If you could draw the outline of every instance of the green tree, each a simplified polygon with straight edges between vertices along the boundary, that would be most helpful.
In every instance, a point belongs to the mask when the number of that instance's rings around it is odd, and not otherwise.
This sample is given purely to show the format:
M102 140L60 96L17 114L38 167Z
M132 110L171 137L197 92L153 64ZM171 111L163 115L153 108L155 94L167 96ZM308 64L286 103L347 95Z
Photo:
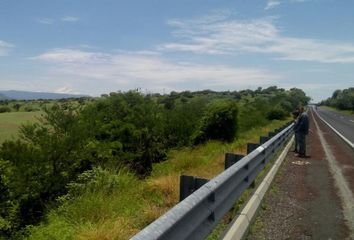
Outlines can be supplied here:
M85 125L81 123L77 113L73 108L64 108L59 105L55 105L49 110L47 110L40 123L26 125L21 127L19 139L15 140L5 141L2 145L0 151L0 158L6 165L6 171L1 171L1 176L5 183L6 188L9 193L8 198L5 202L10 202L11 207L6 210L2 217L11 221L11 227L6 227L10 230L4 234L12 233L29 224L33 224L37 222L41 219L46 205L56 199L57 196L65 193L65 185L74 179L78 173L90 168L88 163L89 157L84 150L86 144Z
M233 101L213 101L207 108L204 115L200 129L195 138L195 143L200 143L210 139L215 139L225 141L232 141L236 137L238 128L238 109L237 104Z

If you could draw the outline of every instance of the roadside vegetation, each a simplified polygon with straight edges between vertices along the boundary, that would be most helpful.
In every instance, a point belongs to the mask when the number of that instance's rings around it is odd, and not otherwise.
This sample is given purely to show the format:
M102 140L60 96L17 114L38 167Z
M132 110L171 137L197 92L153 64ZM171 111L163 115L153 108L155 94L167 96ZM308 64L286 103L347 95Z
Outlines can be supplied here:
M320 105L331 107L335 109L339 110L345 113L354 114L354 88L347 88L349 89L339 90L335 90L330 98L327 99L321 102Z
M153 94L143 94L137 91L116 92L82 104L56 103L44 108L42 117L36 122L21 126L17 139L4 141L0 148L0 239L127 239L177 203L178 199L178 182L180 173L211 178L223 170L223 156L224 152L245 151L246 142L258 140L260 135L280 126L286 121L290 114L299 104L306 105L309 99L300 88L287 90L270 87L265 89L225 92L204 91L173 93L167 95Z

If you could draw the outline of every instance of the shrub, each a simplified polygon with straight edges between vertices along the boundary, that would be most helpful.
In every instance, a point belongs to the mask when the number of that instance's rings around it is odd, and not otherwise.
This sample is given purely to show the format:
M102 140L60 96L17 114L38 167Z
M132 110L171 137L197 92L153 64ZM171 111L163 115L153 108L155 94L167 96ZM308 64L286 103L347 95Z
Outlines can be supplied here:
M207 100L203 98L199 97L191 100L187 102L181 103L176 104L173 109L166 109L164 113L164 122L165 126L163 131L167 142L168 147L178 147L187 146L192 144L192 138L194 134L198 128L205 109Z
M215 101L210 104L207 108L204 116L202 120L201 126L199 130L196 135L194 142L197 144L205 141L211 139L226 141L232 141L236 137L238 128L238 121L237 117L238 113L238 108L235 102L231 101Z
M24 109L25 112L29 112L40 111L38 110L40 109L29 106L25 106Z
M243 106L239 108L239 116L238 127L239 133L242 133L247 131L255 127L260 126L264 126L268 122L263 111L260 106L254 106L254 104L248 104L245 106Z
M9 107L5 106L0 106L0 113L11 112L11 109Z
M143 177L149 175L152 169L152 163L162 161L166 158L166 151L165 140L163 137L163 129L162 118L159 107L150 96L145 96L138 92L134 91L124 93L111 93L109 97L100 100L85 108L81 116L84 122L87 122L90 132L93 141L103 143L106 147L97 149L92 153L97 156L104 155L106 156L105 164L116 166L122 164L128 166L138 174ZM109 151L112 154L105 154L99 150Z
M272 109L267 113L267 119L270 120L284 120L288 115L288 114L285 110L280 107L276 107Z

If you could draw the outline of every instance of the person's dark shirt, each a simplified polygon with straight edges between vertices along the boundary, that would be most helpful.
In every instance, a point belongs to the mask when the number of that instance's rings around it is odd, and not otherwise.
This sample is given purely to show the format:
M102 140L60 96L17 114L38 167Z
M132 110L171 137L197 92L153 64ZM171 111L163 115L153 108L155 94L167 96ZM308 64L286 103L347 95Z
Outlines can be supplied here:
M295 131L299 132L299 133L307 135L309 131L309 119L307 113L303 112L300 116L296 125Z

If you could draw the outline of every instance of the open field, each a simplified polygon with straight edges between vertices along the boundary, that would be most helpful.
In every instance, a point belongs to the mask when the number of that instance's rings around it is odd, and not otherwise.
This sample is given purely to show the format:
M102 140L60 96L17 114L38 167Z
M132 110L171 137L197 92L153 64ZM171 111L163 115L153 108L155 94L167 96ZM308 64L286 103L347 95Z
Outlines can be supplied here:
M21 125L26 123L36 121L36 117L40 116L42 112L11 112L7 113L0 113L0 143L4 142L7 139L9 139L13 137L16 137L17 133L18 130Z

